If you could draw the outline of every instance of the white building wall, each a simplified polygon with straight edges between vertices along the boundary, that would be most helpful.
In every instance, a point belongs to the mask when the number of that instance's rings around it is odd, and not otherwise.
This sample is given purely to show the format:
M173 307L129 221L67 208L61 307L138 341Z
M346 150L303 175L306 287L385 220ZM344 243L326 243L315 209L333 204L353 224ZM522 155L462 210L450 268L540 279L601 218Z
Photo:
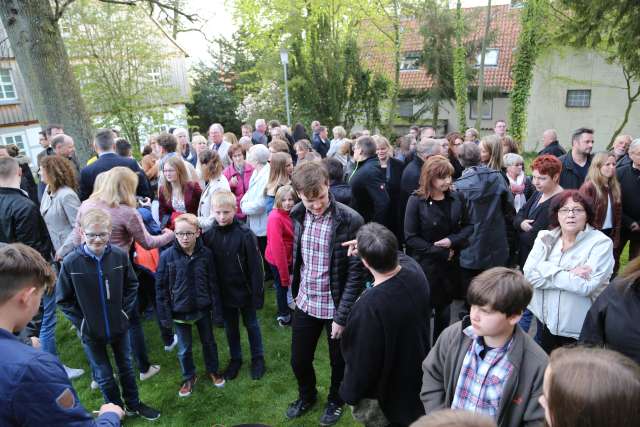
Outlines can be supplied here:
M550 128L557 129L560 143L566 148L570 147L570 137L573 130L583 126L593 128L596 150L602 150L607 146L613 133L622 121L626 104L626 86L620 66L607 63L602 56L592 51L564 50L550 53L541 58L535 70L528 108L526 150L532 151L541 149L541 137L544 130ZM591 102L589 108L570 108L565 106L567 89L591 89ZM630 113L629 121L622 132L636 137L640 136L640 105L634 105Z
M23 142L23 149L25 153L31 160L31 168L36 169L36 159L37 155L42 149L39 143L39 138L38 133L43 129L37 124L26 126L20 126L4 127L0 128L0 143L7 144L16 141L16 137L20 138Z

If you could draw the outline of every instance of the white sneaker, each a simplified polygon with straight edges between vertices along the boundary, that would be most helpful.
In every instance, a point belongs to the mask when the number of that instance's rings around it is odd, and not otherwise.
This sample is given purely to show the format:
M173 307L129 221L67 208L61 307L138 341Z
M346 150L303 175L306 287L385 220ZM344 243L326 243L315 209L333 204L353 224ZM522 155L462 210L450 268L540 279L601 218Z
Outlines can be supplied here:
M91 390L97 390L99 387L98 383L94 380L92 380L90 386Z
M68 367L65 365L63 365L69 380L72 380L77 378L83 375L85 371L84 370L79 368L77 369Z
M168 346L164 345L164 350L167 352L171 352L177 345L178 341L177 334L174 334L172 343Z
M141 371L140 375L139 373L140 381L144 381L152 377L157 374L160 370L160 365L150 365L150 366L147 372L143 373Z

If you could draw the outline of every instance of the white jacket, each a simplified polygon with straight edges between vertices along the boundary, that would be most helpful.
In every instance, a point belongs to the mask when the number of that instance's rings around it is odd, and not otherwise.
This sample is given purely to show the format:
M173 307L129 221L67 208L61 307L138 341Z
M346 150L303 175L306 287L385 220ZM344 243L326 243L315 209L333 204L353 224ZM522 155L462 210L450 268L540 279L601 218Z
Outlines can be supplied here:
M554 335L578 339L587 313L593 302L609 282L614 267L613 242L601 232L587 225L585 229L578 234L574 245L564 253L560 251L562 245L559 228L550 231L544 230L540 231L523 269L525 277L532 285L534 289L533 296L528 308ZM587 280L568 272L574 268L583 265L588 265L592 268L591 277Z
M270 165L266 164L258 173L254 172L251 176L247 191L243 196L240 203L240 207L243 213L247 214L247 225L254 233L258 237L266 236L266 231L268 215L266 211L266 205L265 190L268 180L270 172Z
M197 213L198 221L199 225L203 232L205 232L213 225L214 221L211 205L211 200L214 193L223 190L230 191L230 187L227 178L221 173L218 178L210 180L206 186L201 196Z

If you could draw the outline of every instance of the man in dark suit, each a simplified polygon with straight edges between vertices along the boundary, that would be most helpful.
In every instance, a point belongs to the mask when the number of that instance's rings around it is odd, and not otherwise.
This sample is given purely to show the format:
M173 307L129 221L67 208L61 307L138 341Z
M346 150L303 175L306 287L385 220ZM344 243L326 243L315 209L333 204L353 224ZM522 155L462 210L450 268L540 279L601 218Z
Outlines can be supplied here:
M143 197L150 197L149 190L149 185L144 174L138 164L134 159L122 157L115 153L115 135L111 129L99 129L96 134L94 140L94 147L99 156L97 160L91 164L83 168L80 173L80 187L79 196L82 201L86 200L92 194L95 180L98 175L103 172L108 171L115 167L120 166L128 167L138 175L139 179L137 191L137 195Z

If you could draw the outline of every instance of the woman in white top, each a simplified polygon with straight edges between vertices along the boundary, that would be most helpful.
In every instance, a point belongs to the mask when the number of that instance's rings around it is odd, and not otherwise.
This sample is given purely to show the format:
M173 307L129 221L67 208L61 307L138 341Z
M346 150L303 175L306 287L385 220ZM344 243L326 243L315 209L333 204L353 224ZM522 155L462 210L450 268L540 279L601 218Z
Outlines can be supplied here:
M586 315L594 300L609 282L614 267L613 246L612 242L606 235L592 227L594 212L591 200L576 190L566 190L554 197L550 210L550 230L540 230L523 269L525 276L530 282L534 289L532 300L528 308L543 325L540 336L542 348L548 353L557 347L577 342Z
M209 149L204 149L199 156L199 164L201 168L202 177L206 184L205 188L201 196L197 213L198 222L203 232L207 230L212 226L214 219L211 207L211 198L214 193L221 190L225 190L230 191L229 183L226 177L222 173L224 168L218 153Z
M268 163L270 153L267 147L261 144L252 146L247 155L247 162L251 164L254 168L254 172L251 176L248 189L242 198L240 204L242 212L246 214L246 223L257 237L262 253L266 244L266 228L268 215L267 210L265 191L270 173L270 166Z

